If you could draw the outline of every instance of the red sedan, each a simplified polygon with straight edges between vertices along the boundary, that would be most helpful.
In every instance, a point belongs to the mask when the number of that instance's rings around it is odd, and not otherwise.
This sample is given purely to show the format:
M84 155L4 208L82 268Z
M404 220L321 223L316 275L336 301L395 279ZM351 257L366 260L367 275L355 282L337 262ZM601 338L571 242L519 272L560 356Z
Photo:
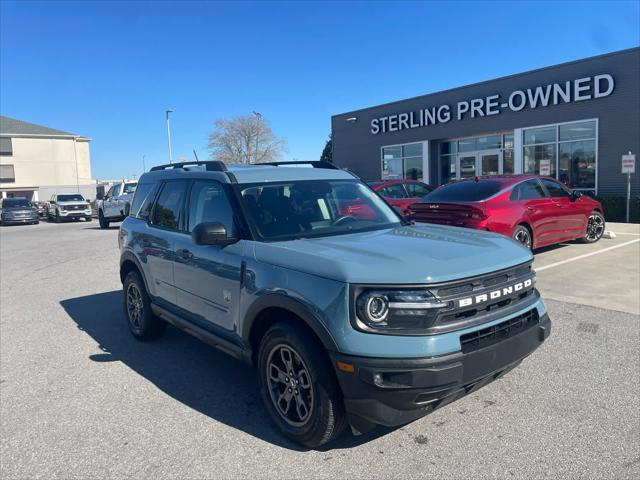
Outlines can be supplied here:
M399 207L405 215L408 210L409 206L421 200L421 198L433 191L435 188L417 180L390 180L379 182L368 182L372 189L377 192L386 200L389 205Z
M605 230L604 211L602 205L597 201L576 191L571 191L554 179L532 175L477 177L443 185L409 208L409 218L418 222L433 223L487 230L509 236L531 249L577 239L591 244L601 238Z

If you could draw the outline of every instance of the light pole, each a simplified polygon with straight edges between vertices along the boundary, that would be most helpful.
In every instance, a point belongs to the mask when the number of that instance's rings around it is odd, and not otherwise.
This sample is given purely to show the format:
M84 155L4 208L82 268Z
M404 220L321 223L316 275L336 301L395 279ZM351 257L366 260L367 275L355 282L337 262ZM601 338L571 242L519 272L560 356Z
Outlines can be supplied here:
M170 124L170 120L169 115L174 111L170 109L165 109L166 117L167 136L168 148L169 162L171 165L172 161L172 152L171 143Z
M255 158L255 162L253 163L258 163L258 157L259 139L260 123L262 116L259 112L253 111L253 114L257 117L256 132L256 139Z

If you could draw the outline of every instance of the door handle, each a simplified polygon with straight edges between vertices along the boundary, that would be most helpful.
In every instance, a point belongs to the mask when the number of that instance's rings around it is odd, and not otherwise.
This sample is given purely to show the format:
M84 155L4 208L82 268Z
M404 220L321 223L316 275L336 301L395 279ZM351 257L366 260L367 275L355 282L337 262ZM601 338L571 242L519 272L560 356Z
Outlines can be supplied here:
M533 212L537 211L537 209L533 207L529 206L526 207L529 212Z
M555 206L559 208L563 208L563 205L559 203L555 203Z
M186 249L180 249L176 251L177 256L183 259L188 260L193 258L193 253Z

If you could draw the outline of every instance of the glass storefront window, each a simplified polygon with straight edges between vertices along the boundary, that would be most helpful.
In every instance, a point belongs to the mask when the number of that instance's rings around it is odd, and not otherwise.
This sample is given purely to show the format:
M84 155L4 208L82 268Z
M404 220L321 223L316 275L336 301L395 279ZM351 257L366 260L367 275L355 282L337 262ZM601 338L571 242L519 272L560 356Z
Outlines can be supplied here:
M409 158L404 158L404 179L420 180L423 178L422 163L422 157L413 157Z
M383 148L383 158L384 160L388 160L402 157L402 150L400 146L396 147L391 147Z
M514 135L512 134L505 134L504 137L504 148L507 149L513 149L514 145Z
M387 180L398 179L402 179L402 161L401 157L396 159L387 159L383 160L383 164L382 179Z
M421 143L418 143L414 144L404 145L402 148L402 156L405 157L415 157L417 156L422 157L422 145Z
M502 146L502 135L492 135L494 136L477 137L477 150L494 149L500 149Z
M458 151L461 152L468 152L477 151L476 140L475 138L469 138L467 139L462 139L458 141Z
M423 147L422 143L409 144L391 147L384 147L382 150L382 179L388 180L395 179L406 179L423 180L422 162L423 156Z
M503 152L503 174L514 174L514 152L512 149L508 150L505 149Z
M556 126L550 126L548 127L544 127L525 129L524 132L524 146L528 145L550 143L556 143Z
M559 126L559 141L563 141L587 139L594 139L596 136L596 121L588 121L586 122L578 122Z
M540 173L540 163L542 160L550 162L550 176L555 176L556 166L556 143L551 144L530 146L524 146L523 158L524 162L524 172L538 174Z
M443 155L448 155L457 153L457 142L455 141L451 141L449 142L442 142L440 145L440 154Z
M595 140L590 140L586 141L581 141L561 143L559 146L559 163L558 180L571 188L590 189L595 189L596 163L595 144Z
M456 155L444 155L440 157L440 184L444 184L456 178Z

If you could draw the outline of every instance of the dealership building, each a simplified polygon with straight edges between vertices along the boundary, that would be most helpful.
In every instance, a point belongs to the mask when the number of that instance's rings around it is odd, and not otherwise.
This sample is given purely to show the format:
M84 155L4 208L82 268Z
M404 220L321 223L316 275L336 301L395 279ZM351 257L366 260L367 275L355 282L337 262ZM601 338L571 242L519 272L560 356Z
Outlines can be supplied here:
M90 151L89 147L90 139L79 135L3 116L0 116L0 193L2 197L25 197L32 201L49 200L51 195L59 193L80 193L89 199L95 199L96 191L96 182L91 177Z
M441 185L455 179L486 175L533 173L552 176L573 188L603 196L626 196L627 175L622 173L622 156L630 152L638 158L640 151L640 48L633 48L412 98L332 116L333 161L340 166L348 168L365 180L396 179L418 179L434 185ZM636 161L636 173L631 175L632 195L640 195L640 175Z

